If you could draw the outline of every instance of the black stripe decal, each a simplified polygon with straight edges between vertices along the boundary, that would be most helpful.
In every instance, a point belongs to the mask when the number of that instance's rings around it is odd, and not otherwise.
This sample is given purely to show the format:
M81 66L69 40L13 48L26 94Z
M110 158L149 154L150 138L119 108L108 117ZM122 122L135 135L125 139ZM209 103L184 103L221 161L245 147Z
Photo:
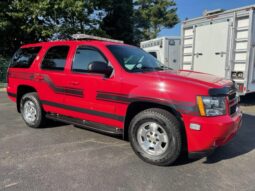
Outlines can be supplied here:
M51 89L53 89L54 92L60 94L64 94L73 96L82 97L84 96L83 90L81 89L71 88L67 87L63 87L55 86L54 84L48 76L44 75L43 78L44 76L44 81L49 85Z
M9 92L7 92L8 96L16 98L18 96L16 94Z
M189 113L197 114L198 112L197 106L191 103L187 102L188 103L174 101L164 100L155 98L143 97L128 97L127 95L121 94L116 94L109 92L97 92L97 97L96 95L97 100L120 103L124 104L128 104L137 101L144 101L162 104L162 105L166 105L172 107L181 112L185 113Z
M62 94L72 96L80 97L84 97L84 93L83 89L73 88L69 87L65 87L55 86L55 85L47 75L43 75L43 79L56 94ZM14 78L26 80L34 80L36 74L27 73L23 72L9 72L9 77Z
M186 102L182 102L170 100L166 100L154 98L141 97L137 97L137 98L132 99L132 101L145 101L154 103L158 103L164 105L169 106L173 108L182 113L197 115L198 115L198 110L197 105L192 104L194 103Z
M84 108L82 108L74 106L67 105L54 102L43 100L41 100L42 104L48 105L51 106L58 107L64 109L73 111L83 113L107 118L112 119L123 122L125 118L124 116L121 116L113 114L103 112L99 111L92 110Z
M130 98L118 95L109 94L103 93L98 93L96 97L99 101L100 99L103 100L113 101L124 102L129 103L131 101Z

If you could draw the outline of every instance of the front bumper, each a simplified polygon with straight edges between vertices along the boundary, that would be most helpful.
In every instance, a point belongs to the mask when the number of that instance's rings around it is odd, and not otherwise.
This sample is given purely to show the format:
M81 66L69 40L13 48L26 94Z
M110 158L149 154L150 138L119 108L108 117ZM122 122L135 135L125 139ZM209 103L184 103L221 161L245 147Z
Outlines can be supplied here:
M242 120L242 115L241 111L237 111L233 116L229 116L229 115L213 117L187 116L183 116L186 131L188 148L188 152L192 155L192 153L205 153L202 155L206 155L216 148L225 144L232 139L238 130L241 126ZM201 130L196 130L190 129L190 123L195 123L201 126Z

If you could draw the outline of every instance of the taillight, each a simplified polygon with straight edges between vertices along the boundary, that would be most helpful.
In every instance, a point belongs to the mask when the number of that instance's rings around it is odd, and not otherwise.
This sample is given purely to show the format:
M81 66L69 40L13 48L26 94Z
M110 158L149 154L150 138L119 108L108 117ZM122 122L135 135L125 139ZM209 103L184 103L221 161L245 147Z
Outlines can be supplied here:
M239 93L240 92L244 92L244 84L237 84L238 88Z

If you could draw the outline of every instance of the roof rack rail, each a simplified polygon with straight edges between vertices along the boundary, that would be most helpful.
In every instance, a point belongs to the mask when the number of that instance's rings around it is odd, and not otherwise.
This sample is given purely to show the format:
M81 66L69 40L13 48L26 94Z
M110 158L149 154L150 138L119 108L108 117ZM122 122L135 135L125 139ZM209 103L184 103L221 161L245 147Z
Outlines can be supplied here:
M72 37L73 39L78 40L93 40L106 41L111 42L124 43L123 41L112 39L101 37L91 35L83 34L73 34Z

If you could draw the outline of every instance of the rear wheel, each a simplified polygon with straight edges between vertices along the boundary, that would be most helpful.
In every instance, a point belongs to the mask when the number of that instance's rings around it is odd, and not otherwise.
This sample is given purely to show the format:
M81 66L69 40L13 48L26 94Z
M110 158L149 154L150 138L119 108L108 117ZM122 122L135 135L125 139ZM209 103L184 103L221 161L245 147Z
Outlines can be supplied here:
M130 124L129 134L129 138L131 145L135 152L141 159L145 161L156 165L165 166L172 164L180 156L182 144L180 128L180 125L178 121L172 114L165 110L156 108L152 108L143 111L137 114L132 120Z
M43 109L42 109L38 96L36 92L30 92L32 93L28 93L22 96L20 104L21 112L22 117L25 122L29 127L36 128L40 128L44 126L46 121Z

